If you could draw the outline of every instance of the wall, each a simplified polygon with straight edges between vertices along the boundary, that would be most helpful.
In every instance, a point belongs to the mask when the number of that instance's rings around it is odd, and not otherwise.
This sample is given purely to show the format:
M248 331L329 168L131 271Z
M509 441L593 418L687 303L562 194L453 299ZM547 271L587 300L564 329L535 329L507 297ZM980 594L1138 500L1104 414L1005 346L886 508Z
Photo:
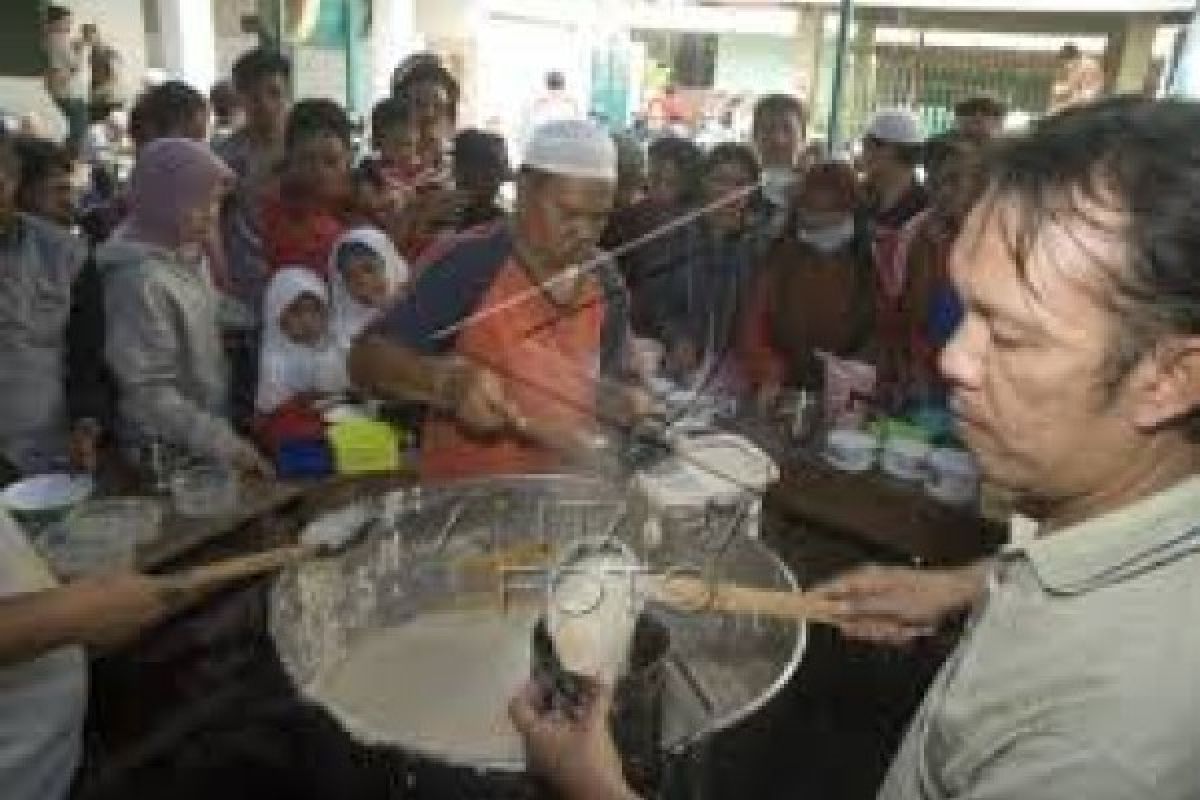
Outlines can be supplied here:
M206 94L219 78L216 57L217 48L213 0L157 0L157 5L164 64L168 77L184 81Z
M1194 16L1186 31L1181 53L1171 90L1171 95L1193 99L1200 100L1200 10Z
M346 82L345 57L342 50L304 46L296 48L293 53L294 94L296 98L319 97L329 98L341 104L346 104Z
M482 28L479 38L478 103L470 123L496 128L503 132L517 153L526 134L528 110L534 101L544 90L545 75L550 69L563 72L567 90L574 99L581 113L586 112L590 95L591 43L586 33L564 22L491 17Z
M477 12L478 3L473 0L414 0L415 12L415 29L428 38L458 38L466 36L470 28L470 17Z
M752 92L758 94L773 92L794 92L796 88L796 43L789 31L789 35L737 34L719 34L714 89L733 92Z
M326 97L345 103L345 58L341 50L300 46L292 53L294 93L297 98L310 97ZM241 17L258 13L257 0L210 0L214 5L214 24L216 36L217 71L218 77L229 77L234 62L243 53L258 46L258 36L241 32Z
M241 31L241 20L243 16L257 13L257 0L212 0L214 9L214 26L216 41L216 69L218 78L230 77L233 62L244 52L257 46L259 38L253 34L246 34Z
M142 0L59 0L73 10L77 26L90 22L97 24L103 38L120 52L122 62L122 89L128 97L140 88L147 66L146 34Z
M44 78L0 76L0 110L6 113L35 121L37 131L54 140L61 141L65 138L67 131L67 122L45 89Z
M422 47L423 43L417 32L416 9L416 0L374 0L373 10L374 18L371 34L371 99L375 100L390 93L391 78L394 68L404 57Z

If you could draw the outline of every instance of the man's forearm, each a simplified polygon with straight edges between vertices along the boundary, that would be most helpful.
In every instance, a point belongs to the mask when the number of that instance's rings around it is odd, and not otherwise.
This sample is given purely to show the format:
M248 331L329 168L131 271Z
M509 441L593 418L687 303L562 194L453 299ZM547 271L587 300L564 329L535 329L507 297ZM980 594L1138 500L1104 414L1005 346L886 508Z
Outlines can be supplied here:
M0 598L0 667L30 660L63 646L80 642L80 615L88 613L86 609L81 609L75 599L75 593L68 587L64 587Z
M375 336L367 335L358 341L350 351L348 363L351 382L371 393L389 400L424 403L438 408L446 407L453 377L453 365L448 357L425 355Z
M991 558L985 558L950 570L951 574L959 581L964 598L969 597L972 604L976 603L985 595L988 585L988 578L996 562Z

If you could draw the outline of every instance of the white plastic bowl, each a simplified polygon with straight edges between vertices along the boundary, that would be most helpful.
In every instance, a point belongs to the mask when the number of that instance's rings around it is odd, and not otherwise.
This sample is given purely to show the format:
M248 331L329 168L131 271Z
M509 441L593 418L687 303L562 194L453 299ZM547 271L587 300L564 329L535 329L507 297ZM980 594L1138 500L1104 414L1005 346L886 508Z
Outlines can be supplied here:
M89 474L48 473L30 477L9 486L0 495L0 503L25 525L42 526L59 520L91 495L95 487L94 481Z

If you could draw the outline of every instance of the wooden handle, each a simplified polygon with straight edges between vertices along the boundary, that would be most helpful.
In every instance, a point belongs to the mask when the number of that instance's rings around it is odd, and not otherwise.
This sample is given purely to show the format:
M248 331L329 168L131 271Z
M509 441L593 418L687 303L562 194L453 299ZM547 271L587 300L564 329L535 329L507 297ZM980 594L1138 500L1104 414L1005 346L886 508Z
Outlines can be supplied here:
M687 613L723 613L762 616L790 620L816 622L836 627L840 625L837 608L832 602L812 593L766 589L723 583L714 584L697 578L658 575L648 582L648 596L673 609ZM547 599L544 593L520 594L505 597L501 592L476 590L460 593L438 607L444 610L487 609L502 613L546 606Z
M807 592L772 590L724 583L712 584L696 577L662 577L652 584L651 595L660 602L680 611L709 612L713 611L740 614L754 614L771 617L819 622L834 625L838 624L836 607L827 600Z
M196 592L278 570L309 557L315 552L313 548L301 545L293 545L265 551L250 555L237 557L193 568L182 572L162 576L158 579L165 590L179 592Z

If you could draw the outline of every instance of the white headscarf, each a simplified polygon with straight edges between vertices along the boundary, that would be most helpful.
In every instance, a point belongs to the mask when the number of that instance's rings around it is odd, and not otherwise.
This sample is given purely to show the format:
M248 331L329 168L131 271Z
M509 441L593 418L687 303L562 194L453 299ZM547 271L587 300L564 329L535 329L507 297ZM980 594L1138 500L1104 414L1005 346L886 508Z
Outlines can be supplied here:
M271 280L265 296L264 334L260 356L260 371L256 408L260 413L271 413L300 393L308 392L335 393L345 390L348 385L343 352L336 348L328 335L316 347L294 342L280 327L280 316L303 294L316 296L328 308L328 292L322 279L307 268L291 267L278 271Z
M344 247L351 244L358 244L366 247L375 253L384 266L384 275L390 300L409 279L409 266L397 251L390 238L381 230L370 227L360 227L348 231L337 240L331 251L329 272L332 290L332 330L334 341L343 351L348 350L357 336L380 312L379 308L361 304L349 292L344 275L339 265L339 258Z

